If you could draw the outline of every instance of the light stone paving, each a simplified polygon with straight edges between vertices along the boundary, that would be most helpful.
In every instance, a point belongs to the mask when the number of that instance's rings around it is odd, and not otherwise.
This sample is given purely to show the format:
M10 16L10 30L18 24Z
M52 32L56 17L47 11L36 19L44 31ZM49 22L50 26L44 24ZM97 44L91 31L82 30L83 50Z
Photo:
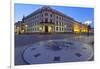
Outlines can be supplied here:
M93 48L89 45L86 43L81 42L81 41L69 39L60 39L58 40L54 39L56 40L51 40L41 41L34 44L28 48L24 50L23 54L22 58L23 56L24 61L30 64L37 64L48 63L52 63L67 62L82 61L86 61L90 60L93 56Z

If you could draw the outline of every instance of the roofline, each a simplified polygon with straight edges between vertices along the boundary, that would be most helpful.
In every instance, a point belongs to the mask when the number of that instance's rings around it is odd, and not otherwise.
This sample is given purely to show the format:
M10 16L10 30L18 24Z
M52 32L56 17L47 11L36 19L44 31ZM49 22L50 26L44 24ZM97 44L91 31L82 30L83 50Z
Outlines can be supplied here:
M68 16L57 10L53 9L49 6L44 6L40 8L30 14L25 17L26 20L27 18L32 16L36 14L37 13L42 12L43 8L48 7L49 9L47 10L50 10L55 13L59 15L63 16L70 19L75 20L69 16Z

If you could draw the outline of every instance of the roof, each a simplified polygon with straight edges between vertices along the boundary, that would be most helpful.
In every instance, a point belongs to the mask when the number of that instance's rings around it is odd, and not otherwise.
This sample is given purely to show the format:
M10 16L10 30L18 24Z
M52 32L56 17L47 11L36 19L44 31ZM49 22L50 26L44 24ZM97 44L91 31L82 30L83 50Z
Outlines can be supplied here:
M74 20L74 19L62 13L61 12L54 9L49 6L43 6L43 7L38 9L27 16L24 18L28 19L27 18L39 13L39 12L46 11L50 11L59 15L66 17L66 18Z

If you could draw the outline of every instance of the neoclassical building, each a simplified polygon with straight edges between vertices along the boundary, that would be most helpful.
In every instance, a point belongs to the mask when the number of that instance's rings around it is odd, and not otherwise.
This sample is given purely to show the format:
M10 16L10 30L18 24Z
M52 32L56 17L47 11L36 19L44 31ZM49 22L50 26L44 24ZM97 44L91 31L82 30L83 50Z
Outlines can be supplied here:
M25 29L22 29L22 32L30 33L34 32L32 33L37 32L42 32L40 33L44 32L47 33L62 32L71 32L75 31L75 29L79 31L81 30L80 25L81 27L81 23L66 15L62 13L61 12L54 9L48 6L42 6L44 7L40 8L27 16L23 17L22 22L21 20L22 24L24 24Z

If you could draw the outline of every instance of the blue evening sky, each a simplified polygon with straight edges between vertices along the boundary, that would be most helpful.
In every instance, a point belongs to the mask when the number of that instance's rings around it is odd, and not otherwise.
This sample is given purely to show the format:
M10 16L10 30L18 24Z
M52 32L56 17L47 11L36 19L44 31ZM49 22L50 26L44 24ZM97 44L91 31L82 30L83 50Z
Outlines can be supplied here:
M91 27L92 25L93 27L94 17L94 9L92 8L87 8L79 7L75 7L61 6L52 6L50 7L61 12L68 16L69 16L73 18L77 21L84 23L86 21L92 21ZM27 16L29 14L42 7L44 5L40 5L28 4L16 4L14 5L15 17L15 22L20 21L21 20L23 16Z

